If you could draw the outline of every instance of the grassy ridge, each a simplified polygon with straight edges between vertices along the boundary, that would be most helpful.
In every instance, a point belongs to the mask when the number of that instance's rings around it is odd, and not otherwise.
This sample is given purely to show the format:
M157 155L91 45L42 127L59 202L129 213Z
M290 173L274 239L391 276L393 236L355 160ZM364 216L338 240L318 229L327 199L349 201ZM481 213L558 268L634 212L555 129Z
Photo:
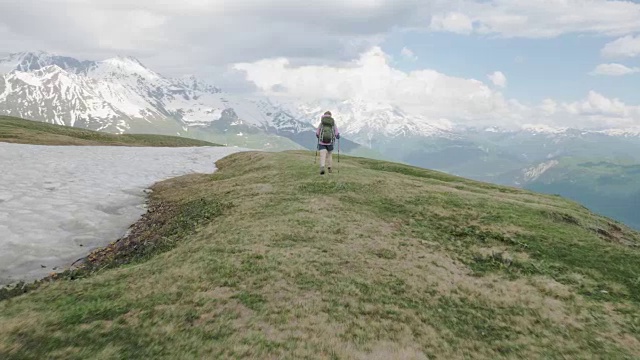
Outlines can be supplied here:
M43 122L26 120L14 117L0 116L0 142L49 145L98 145L121 146L147 146L170 147L203 146L219 146L216 144L200 140L174 136L142 134L125 134L119 135L45 123Z
M320 178L313 163L313 152L238 153L218 161L216 174L186 176L158 183L151 196L151 210L125 240L87 258L86 271L70 273L27 294L0 302L0 358L155 358L366 359L485 358L604 358L631 359L640 357L640 239L639 234L561 198L480 183L408 166L358 158L341 157L340 172Z

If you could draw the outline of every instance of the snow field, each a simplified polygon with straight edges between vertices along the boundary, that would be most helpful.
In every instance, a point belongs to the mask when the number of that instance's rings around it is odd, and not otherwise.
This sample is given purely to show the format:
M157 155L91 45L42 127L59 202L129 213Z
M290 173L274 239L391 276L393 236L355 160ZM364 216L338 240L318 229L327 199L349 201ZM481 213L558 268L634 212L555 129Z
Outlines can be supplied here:
M46 146L0 143L0 286L21 280L30 281L42 277L55 270L61 270L97 247L104 246L125 234L130 225L136 222L145 212L145 189L158 181L191 173L211 173L215 171L215 161L233 153L248 149L220 147L164 148L92 146Z

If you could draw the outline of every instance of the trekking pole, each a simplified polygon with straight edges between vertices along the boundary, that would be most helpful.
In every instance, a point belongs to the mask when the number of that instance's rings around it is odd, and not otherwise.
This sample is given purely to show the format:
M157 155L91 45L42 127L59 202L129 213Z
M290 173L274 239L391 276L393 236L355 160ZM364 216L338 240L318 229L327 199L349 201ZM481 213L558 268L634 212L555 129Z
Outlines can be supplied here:
M340 166L339 168L340 158L340 139L338 139L338 163L337 170L338 170L337 172L339 173L339 170Z
M315 153L314 160L314 164L316 164L317 157L319 144L319 137L317 140Z

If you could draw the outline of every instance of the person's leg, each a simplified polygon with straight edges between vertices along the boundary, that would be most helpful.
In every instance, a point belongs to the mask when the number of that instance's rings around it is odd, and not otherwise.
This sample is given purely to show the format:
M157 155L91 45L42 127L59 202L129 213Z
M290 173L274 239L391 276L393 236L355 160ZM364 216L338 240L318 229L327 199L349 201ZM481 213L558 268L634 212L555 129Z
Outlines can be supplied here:
M332 172L332 152L334 151L328 151L327 154L327 159L326 161L329 172Z
M324 174L324 170L326 157L327 153L327 149L323 148L321 148L320 151L320 168L321 174Z

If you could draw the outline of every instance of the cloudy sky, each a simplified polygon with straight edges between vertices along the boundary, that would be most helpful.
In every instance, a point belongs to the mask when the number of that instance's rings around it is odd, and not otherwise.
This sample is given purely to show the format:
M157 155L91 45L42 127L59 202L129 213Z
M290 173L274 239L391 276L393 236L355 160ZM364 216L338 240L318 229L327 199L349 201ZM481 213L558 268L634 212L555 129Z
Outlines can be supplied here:
M101 59L118 54L136 56L151 68L167 75L191 73L213 80L227 89L238 91L257 89L268 94L298 96L312 99L357 97L394 103L428 117L474 122L544 123L556 126L609 127L640 127L640 1L574 0L338 0L308 1L286 0L184 0L178 1L130 0L0 0L0 54L37 49L88 59Z

